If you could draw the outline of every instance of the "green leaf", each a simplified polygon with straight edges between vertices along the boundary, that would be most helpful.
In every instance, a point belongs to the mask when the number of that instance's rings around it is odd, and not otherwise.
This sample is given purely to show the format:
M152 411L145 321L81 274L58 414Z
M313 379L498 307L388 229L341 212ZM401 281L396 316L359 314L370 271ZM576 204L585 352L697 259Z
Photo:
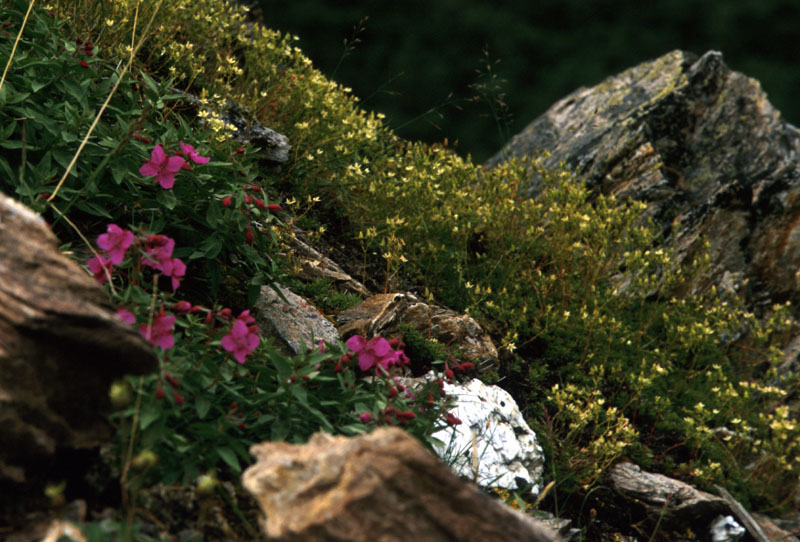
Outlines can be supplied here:
M159 89L157 83L149 76L145 73L141 71L141 74L145 83L153 92L158 93Z
M284 417L278 417L272 425L271 430L270 441L284 441L289 434L290 430L289 424L287 422Z
M148 427L159 418L160 414L160 410L155 407L152 406L148 407L144 407L143 411L140 417L140 426L142 430L146 429Z
M83 211L91 215L103 217L113 220L114 218L107 210L94 203L86 201L82 201L75 204L75 208Z
M21 93L16 93L9 96L6 102L9 105L19 103L25 101L31 94L27 92L23 92Z
M294 385L290 387L291 394L304 406L308 406L307 401L307 393L305 388L299 385Z
M203 255L207 258L212 259L216 257L221 250L223 246L223 241L219 238L215 236L206 239L200 246L201 250L203 251Z
M11 120L10 122L6 122L5 125L0 128L0 139L4 140L9 138L13 133L17 125L17 121Z
M34 80L32 81L31 82L31 89L33 93L36 93L48 84L48 82Z
M228 447L221 447L216 450L220 458L237 473L241 471L241 467L237 457L235 453Z
M130 167L125 163L115 161L110 167L113 180L117 185L121 184L126 174L130 171Z
M164 207L169 210L173 210L177 203L177 199L172 191L173 190L159 190L156 197L158 203Z
M341 433L347 435L352 435L350 436L366 433L368 428L362 424L352 424L348 425L340 426L338 429Z
M230 382L233 377L233 368L230 363L224 363L221 368L221 374L225 382Z
M209 204L208 209L206 213L206 220L211 228L216 228L219 223L222 222L222 210L221 205L217 200L212 200Z
M209 411L211 406L211 401L205 396L198 396L195 401L195 406L198 417L201 419L205 418Z

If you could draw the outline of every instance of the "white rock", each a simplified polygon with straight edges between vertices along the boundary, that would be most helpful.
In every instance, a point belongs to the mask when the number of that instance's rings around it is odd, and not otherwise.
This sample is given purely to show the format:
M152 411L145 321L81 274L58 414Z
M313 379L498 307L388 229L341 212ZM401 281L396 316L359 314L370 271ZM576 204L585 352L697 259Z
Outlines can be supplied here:
M745 533L745 529L735 521L733 517L729 515L727 516L719 516L711 523L710 530L711 538L712 542L735 542L741 539Z
M506 391L496 386L488 386L476 378L465 384L444 385L446 393L456 399L456 405L451 412L463 423L439 431L432 436L443 442L444 446L437 449L437 453L459 475L475 481L482 487L500 488L515 491L531 485L530 494L535 498L541 490L541 478L543 470L544 455L534 433L524 420L516 403ZM474 467L477 463L477 477Z

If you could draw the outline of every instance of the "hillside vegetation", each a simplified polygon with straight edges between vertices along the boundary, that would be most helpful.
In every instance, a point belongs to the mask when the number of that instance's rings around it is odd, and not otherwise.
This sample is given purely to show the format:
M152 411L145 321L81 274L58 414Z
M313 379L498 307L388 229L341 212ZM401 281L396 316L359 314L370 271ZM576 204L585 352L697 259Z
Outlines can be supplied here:
M753 509L780 510L792 504L800 472L800 431L790 393L796 385L775 372L787 323L783 306L764 324L712 290L704 298L682 299L678 293L704 261L679 269L642 216L643 204L590 194L567 169L545 170L534 157L487 170L447 148L399 139L347 89L323 77L295 45L297 38L247 22L244 12L219 0L157 2L64 0L31 9L20 43L13 49L29 4L23 0L7 0L2 4L0 62L9 66L0 93L0 189L45 215L69 251L107 286L114 301L154 344L162 358L160 374L119 384L132 397L113 415L120 434L110 459L131 505L137 492L157 482L194 483L203 476L232 479L249 460L247 445L265 438L302 442L317 430L355 434L385 423L399 423L424 441L445 422L447 399L439 396L434 409L408 398L390 396L386 382L366 382L347 357L345 345L326 345L293 359L283 356L253 328L248 309L262 285L291 279L290 225L301 224L314 239L353 247L381 266L373 281L389 290L412 287L437 302L475 316L491 332L502 355L498 372L481 376L510 390L547 446L547 477L556 483L544 504L557 512L579 505L607 468L624 455L651 469L707 487L720 482ZM246 107L252 119L288 136L292 146L289 162L278 169L259 160L259 150L234 140L221 112L228 99ZM531 175L539 176L545 188L536 200L527 199L522 191ZM382 416L388 405L409 417Z

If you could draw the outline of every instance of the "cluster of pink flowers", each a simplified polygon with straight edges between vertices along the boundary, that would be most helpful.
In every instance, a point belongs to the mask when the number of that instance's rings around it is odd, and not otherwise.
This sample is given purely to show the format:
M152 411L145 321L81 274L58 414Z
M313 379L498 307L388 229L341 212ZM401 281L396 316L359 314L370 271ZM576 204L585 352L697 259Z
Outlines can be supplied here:
M174 240L166 236L157 234L151 234L145 239L144 246L145 253L142 257L142 265L153 268L160 272L165 276L170 277L172 282L173 291L177 290L183 276L185 275L186 267L182 260L171 257L175 244Z
M221 339L221 345L226 351L230 351L238 363L243 364L247 355L248 355L258 347L260 341L258 326L254 324L255 320L250 314L250 310L245 310L237 317L232 326L230 332Z
M151 159L141 166L139 171L142 176L149 177L154 177L154 182L160 184L161 188L168 189L173 188L176 174L181 170L191 168L187 160L197 164L206 164L211 158L199 155L193 146L180 141L181 152L168 157L161 145L156 145L151 153Z
M222 337L220 342L223 349L231 353L238 363L245 364L246 357L254 351L260 343L259 328L248 310L243 311L234 319L230 308L223 308L216 313L199 305L193 306L187 301L180 301L166 308L177 314L198 313L206 311L205 324L212 325L215 315L226 321L234 320L227 334ZM172 348L174 344L173 332L176 321L176 316L166 313L163 306L161 310L154 318L152 324L143 323L138 326L141 335L154 345L165 350ZM116 313L122 320L131 325L136 324L136 316L122 306Z
M97 244L103 251L103 253L88 260L88 266L95 279L102 284L107 281L109 276L113 273L113 267L122 263L128 250L136 239L133 233L114 224L108 224L106 233L100 235L97 239ZM144 253L141 264L155 269L172 280L173 291L177 290L186 271L186 266L181 259L171 257L175 242L167 236L152 234L143 239L142 246Z
M173 331L176 320L175 316L166 314L163 308L154 318L152 324L143 323L138 326L140 334L152 344L162 349L166 350L174 347L174 340ZM130 325L136 324L136 316L124 307L117 309L117 314L122 320Z
M395 344L388 340L382 337L375 337L369 340L360 335L354 335L347 340L345 344L350 350L358 356L358 363L359 367L362 371L366 371L374 367L379 367L387 371L393 367L398 367L407 365L411 362L402 349L394 349L393 347L399 346L399 341L395 340Z

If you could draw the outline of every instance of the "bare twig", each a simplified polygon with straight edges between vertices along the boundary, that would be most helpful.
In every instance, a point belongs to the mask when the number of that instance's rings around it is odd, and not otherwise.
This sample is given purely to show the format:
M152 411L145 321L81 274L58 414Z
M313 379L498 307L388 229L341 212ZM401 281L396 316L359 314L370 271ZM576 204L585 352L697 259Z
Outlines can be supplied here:
M24 18L10 55L1 78L0 79L0 90L2 90L7 73L11 65L17 47L20 40L29 17L31 11L36 0L31 0L29 4L28 9Z
M736 517L744 526L756 542L770 542L770 540L750 514L744 508L739 502L734 499L726 489L719 485L715 485L716 490L720 496L729 506Z

